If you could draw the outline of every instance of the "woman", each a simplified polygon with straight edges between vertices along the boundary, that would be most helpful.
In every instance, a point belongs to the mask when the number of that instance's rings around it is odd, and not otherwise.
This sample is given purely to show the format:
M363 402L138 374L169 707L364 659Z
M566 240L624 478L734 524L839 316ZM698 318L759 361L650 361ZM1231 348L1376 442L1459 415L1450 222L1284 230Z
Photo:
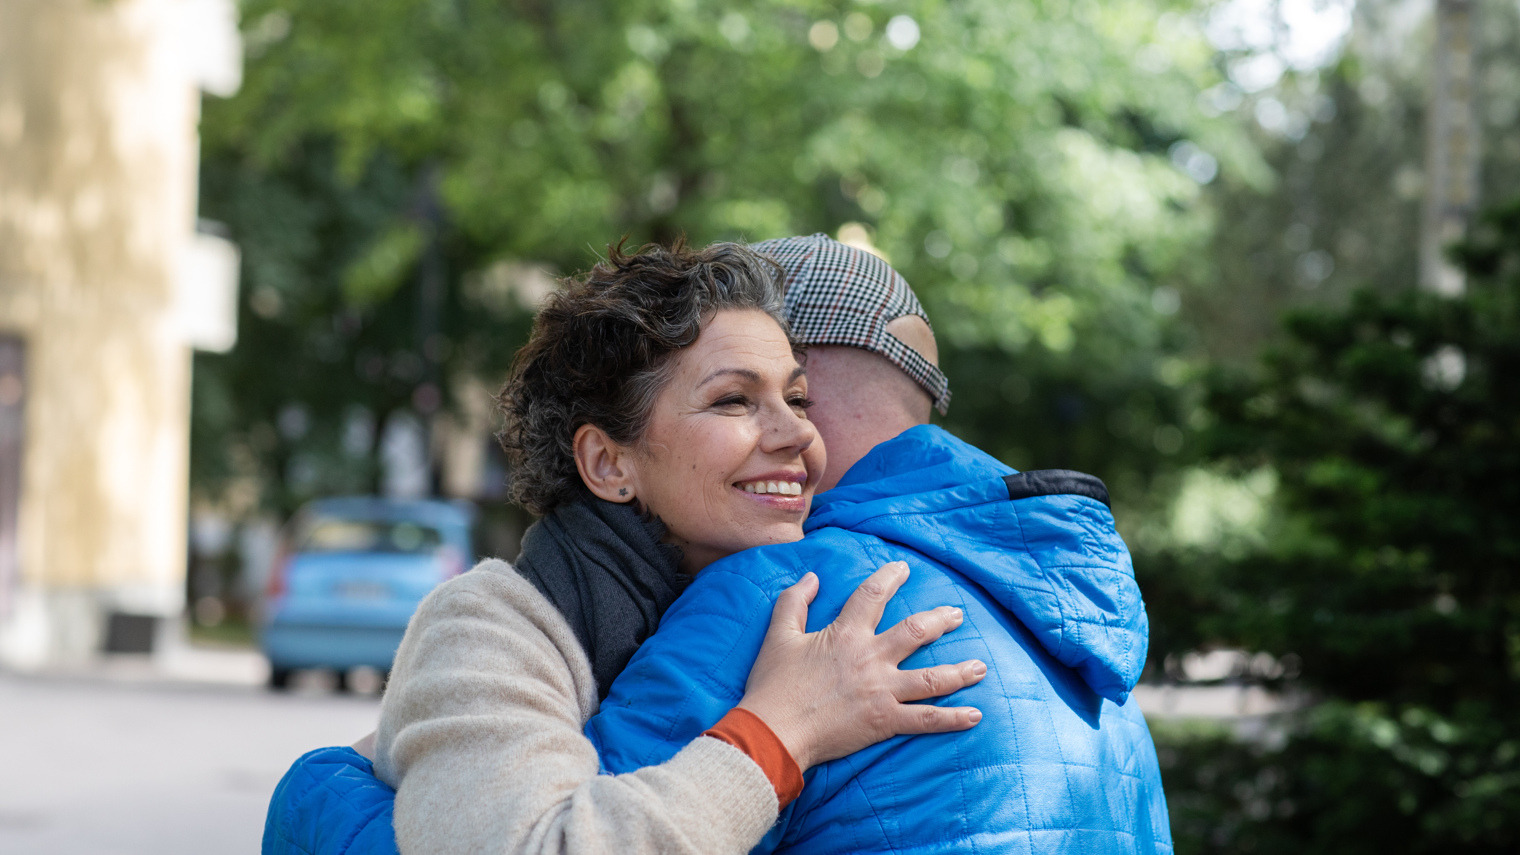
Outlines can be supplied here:
M909 652L960 623L957 610L938 608L877 637L882 606L907 573L904 565L887 565L855 594L834 626L805 634L806 607L818 585L811 574L784 595L737 708L666 763L620 776L600 775L596 752L580 731L604 691L688 579L714 560L752 546L797 540L825 462L822 445L807 418L806 373L783 327L778 270L738 244L720 244L701 251L652 247L630 256L617 251L546 304L501 396L506 425L501 439L513 462L513 498L545 517L528 532L516 568L492 560L441 587L422 604L400 649L381 713L375 769L398 790L394 825L400 847L412 851L746 852L775 821L778 809L801 788L801 770L898 734L965 729L980 717L976 710L903 705L925 697L924 684L951 692L980 679L979 662L942 666L931 678L895 667Z

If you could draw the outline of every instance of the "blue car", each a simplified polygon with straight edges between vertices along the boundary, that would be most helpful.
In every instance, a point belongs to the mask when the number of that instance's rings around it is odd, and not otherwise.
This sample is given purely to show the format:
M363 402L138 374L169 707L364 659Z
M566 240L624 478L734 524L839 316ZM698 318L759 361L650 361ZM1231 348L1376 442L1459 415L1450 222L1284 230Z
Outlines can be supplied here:
M288 525L279 557L271 571L260 622L260 644L270 664L269 686L286 689L294 670L312 668L335 669L340 691L347 689L347 670L365 665L387 674L407 624L421 600L438 584L465 571L473 562L470 532L474 514L467 508L443 501L354 497L317 500L306 505Z

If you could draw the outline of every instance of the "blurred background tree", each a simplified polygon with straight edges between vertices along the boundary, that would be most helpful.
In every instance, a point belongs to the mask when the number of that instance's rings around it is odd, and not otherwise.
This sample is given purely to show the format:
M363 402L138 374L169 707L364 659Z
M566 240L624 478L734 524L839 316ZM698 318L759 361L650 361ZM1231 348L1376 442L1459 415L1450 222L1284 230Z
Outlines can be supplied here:
M1277 334L1280 314L1297 305L1341 306L1355 288L1370 287L1389 294L1416 287L1421 203L1425 188L1425 117L1431 84L1432 3L1427 0L1365 0L1319 4L1327 11L1319 20L1303 12L1313 3L1259 4L1300 11L1267 27L1253 17L1215 16L1209 31L1227 79L1202 94L1204 112L1236 116L1268 162L1275 180L1269 185L1245 184L1228 170L1209 189L1219 214L1208 254L1217 266L1218 279L1183 297L1185 320L1202 338L1211 359L1247 363ZM1481 193L1492 204L1520 190L1520 50L1520 7L1504 0L1474 0ZM1304 30L1326 25L1344 35L1344 42L1327 41L1325 34Z
M1502 483L1517 446L1513 383L1517 229L1513 210L1499 214L1463 256L1471 293L1455 303L1416 293L1431 38L1430 3L1364 2L1344 5L1350 36L1328 64L1294 56L1291 25L1246 32L1211 32L1229 79L1203 94L1205 110L1239 116L1277 178L1266 190L1243 186L1227 171L1209 189L1219 214L1210 250L1221 281L1183 298L1182 320L1199 335L1211 367L1172 518L1140 534L1137 561L1151 613L1153 675L1186 679L1179 662L1192 650L1256 651L1227 680L1281 691L1301 711L1223 726L1168 722L1159 727L1178 852L1511 851L1520 843L1516 719L1516 595L1504 580L1517 570L1512 518L1517 496ZM1482 192L1492 202L1520 192L1519 13L1512 3L1477 2L1476 44Z
M1520 838L1520 530L1514 519L1520 500L1520 335L1520 207L1520 200L1496 211L1458 256L1470 280L1467 296L1449 298L1412 290L1390 296L1364 288L1346 309L1299 311L1287 319L1288 340L1272 350L1252 376L1222 371L1209 384L1208 452L1241 474L1270 465L1277 472L1276 514L1260 549L1230 560L1213 551L1183 551L1161 566L1189 582L1152 585L1146 599L1167 602L1183 586L1195 612L1192 641L1256 650L1292 663L1304 707L1257 741L1237 742L1226 734L1170 740L1168 786L1180 851L1259 852L1511 852Z
M240 473L281 514L311 495L376 486L379 437L392 414L413 411L425 420L456 406L464 375L496 383L526 326L521 273L527 264L567 273L587 267L610 240L752 240L821 230L876 247L917 286L937 326L957 396L949 425L1018 466L1067 466L1102 472L1129 501L1144 505L1148 483L1183 446L1184 381L1194 342L1176 324L1180 292L1206 288L1213 217L1201 187L1225 169L1243 186L1264 185L1269 174L1234 118L1206 116L1197 95L1222 80L1192 3L1151 0L1098 4L743 2L520 3L402 0L356 6L299 0L252 0L243 6L249 68L240 94L206 106L203 212L229 225L245 253L241 346L197 361L196 483L209 495Z

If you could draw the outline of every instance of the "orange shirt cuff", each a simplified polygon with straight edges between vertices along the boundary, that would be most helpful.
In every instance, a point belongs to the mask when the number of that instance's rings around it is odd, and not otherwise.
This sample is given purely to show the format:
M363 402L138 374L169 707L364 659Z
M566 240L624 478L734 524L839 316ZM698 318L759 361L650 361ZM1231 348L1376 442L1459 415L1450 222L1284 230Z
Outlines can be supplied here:
M802 770L783 744L763 720L748 710L736 707L728 712L721 720L703 734L727 742L742 751L757 763L770 781L778 799L778 809L783 809L800 795L803 788Z

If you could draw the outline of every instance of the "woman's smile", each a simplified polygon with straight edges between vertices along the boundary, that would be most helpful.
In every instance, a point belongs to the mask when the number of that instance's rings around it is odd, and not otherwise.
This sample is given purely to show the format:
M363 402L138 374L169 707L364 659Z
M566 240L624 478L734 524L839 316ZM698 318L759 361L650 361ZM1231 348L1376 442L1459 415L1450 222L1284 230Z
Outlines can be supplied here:
M772 476L753 481L746 481L736 485L747 492L753 494L764 495L768 494L780 497L800 496L803 490L803 484L806 480L806 473L802 472L794 479L792 475L785 474Z
M749 499L769 508L801 513L805 519L811 495L804 497L805 485L808 479L806 471L794 472L777 472L754 479L741 481L735 484L735 488L743 491Z

